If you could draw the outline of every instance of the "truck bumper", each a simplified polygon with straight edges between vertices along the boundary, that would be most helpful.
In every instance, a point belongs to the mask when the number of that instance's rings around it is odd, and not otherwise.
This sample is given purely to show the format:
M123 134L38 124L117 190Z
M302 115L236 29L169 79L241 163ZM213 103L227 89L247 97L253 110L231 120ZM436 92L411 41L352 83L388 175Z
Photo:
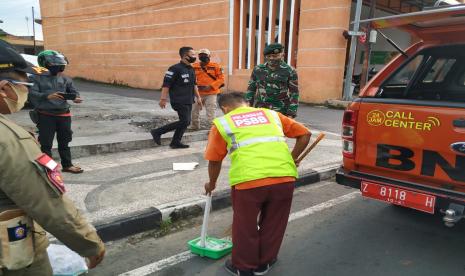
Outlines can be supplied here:
M358 189L360 190L362 181L367 181L377 183L381 185L400 188L416 192L424 193L436 196L436 204L435 209L444 211L448 209L450 204L453 203L461 205L465 205L465 193L457 191L441 188L433 187L416 183L406 182L401 181L389 178L376 176L355 171L347 172L341 166L336 173L336 181L338 184Z
M358 189L360 189L361 183L361 179L354 178L347 175L342 167L340 167L336 172L336 182L339 184L350 187Z

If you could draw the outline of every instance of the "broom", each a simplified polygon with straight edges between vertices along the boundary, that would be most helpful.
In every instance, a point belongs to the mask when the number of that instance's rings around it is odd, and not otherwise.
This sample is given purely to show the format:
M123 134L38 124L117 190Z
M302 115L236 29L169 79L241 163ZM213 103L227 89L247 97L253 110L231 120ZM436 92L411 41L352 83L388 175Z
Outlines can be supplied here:
M325 135L322 131L317 137L313 143L297 158L296 163L299 164L316 146L325 136ZM224 235L233 237L232 236L232 224L224 231Z
M324 133L320 133L317 137L315 141L300 155L301 156L297 158L296 163L300 164L300 163L313 149L325 136L325 134Z

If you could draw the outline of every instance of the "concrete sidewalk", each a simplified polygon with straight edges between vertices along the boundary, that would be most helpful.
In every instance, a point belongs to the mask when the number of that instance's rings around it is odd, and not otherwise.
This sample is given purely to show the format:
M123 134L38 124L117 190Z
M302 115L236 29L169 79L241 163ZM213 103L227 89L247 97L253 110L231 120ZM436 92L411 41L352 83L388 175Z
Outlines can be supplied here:
M189 216L201 214L205 199L203 195L204 190L203 186L208 180L207 162L202 158L207 141L191 142L191 148L183 150L172 150L165 146L142 150L80 158L75 161L87 171L81 175L64 175L67 184L68 194L79 207L86 212L91 220L97 227L106 240L116 239L127 235L159 227L163 220L175 220ZM328 135L301 164L299 171L301 177L299 185L305 185L317 182L323 179L331 178L341 161L339 137ZM223 164L223 170L218 182L213 204L213 210L229 206L229 187L227 174L230 163L226 159ZM172 165L176 162L195 162L199 163L198 167L192 171L173 171Z

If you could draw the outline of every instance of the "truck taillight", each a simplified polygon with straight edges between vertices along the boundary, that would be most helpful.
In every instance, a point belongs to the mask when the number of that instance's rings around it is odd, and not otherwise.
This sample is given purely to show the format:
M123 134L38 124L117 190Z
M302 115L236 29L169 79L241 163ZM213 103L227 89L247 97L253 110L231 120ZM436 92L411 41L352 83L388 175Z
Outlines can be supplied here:
M355 131L357 119L357 111L350 110L346 110L344 113L342 125L342 137L343 155L344 157L353 159L355 156Z

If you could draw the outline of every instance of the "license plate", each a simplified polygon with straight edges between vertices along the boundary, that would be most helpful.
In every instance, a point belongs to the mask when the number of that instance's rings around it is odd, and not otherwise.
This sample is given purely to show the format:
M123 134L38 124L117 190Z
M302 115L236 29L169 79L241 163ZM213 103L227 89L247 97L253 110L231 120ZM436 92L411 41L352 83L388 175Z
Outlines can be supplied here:
M434 214L435 196L419 193L388 186L381 185L369 182L362 181L361 190L363 196L387 202L397 205L403 206L429 213Z

